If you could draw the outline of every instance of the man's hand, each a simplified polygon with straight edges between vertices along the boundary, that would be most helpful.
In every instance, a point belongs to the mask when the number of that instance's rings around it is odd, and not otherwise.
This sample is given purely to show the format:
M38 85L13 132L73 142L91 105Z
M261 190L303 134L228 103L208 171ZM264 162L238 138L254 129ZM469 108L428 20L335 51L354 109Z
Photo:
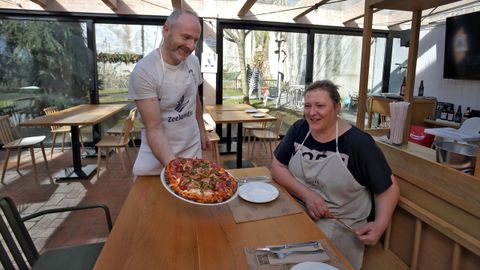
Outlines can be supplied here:
M208 137L208 135L205 131L201 131L201 146L202 150L211 150L212 146L210 141Z

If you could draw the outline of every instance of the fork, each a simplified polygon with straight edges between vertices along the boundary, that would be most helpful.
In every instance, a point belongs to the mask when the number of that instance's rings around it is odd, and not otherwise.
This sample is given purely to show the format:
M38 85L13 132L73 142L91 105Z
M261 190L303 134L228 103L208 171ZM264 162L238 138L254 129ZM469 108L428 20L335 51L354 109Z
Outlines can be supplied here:
M309 251L301 250L283 251L266 250L264 251L269 252L275 255L277 258L282 259L290 255L295 254L311 254L318 253L322 253L325 251L322 249L318 249L314 250L307 250Z
M252 177L240 177L236 179L239 184L240 185L251 182L271 182L271 180L269 176L254 176Z

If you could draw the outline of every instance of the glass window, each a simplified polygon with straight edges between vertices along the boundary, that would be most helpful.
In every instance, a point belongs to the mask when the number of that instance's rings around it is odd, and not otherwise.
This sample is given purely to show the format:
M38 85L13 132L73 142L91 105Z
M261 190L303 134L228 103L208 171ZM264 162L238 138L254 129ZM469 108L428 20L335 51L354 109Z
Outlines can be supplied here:
M95 24L97 63L99 101L101 104L116 103L127 103L128 105L122 112L102 122L102 131L104 132L117 123L120 124L122 119L128 115L130 109L135 106L134 102L127 99L128 86L130 75L137 62L146 55L158 47L162 38L162 26L152 25L107 24ZM140 129L136 128L137 132Z
M44 114L42 110L50 106L55 106L61 109L84 103L89 103L90 83L93 79L91 75L91 51L87 48L86 31L86 22L70 22L4 19L0 21L0 74L0 109L2 114L10 114L13 123L17 124L22 121ZM22 128L21 133L36 134L49 134L47 126L43 128Z
M356 107L358 100L358 89L360 77L362 36L354 36L327 34L315 34L314 58L313 71L313 81L327 79L338 85L343 104L342 117L354 124L356 121ZM382 76L386 42L385 38L374 37L371 42L370 67L368 85L368 94L380 93L382 85Z
M395 93L399 94L401 85L403 81L403 79L406 75L408 54L408 47L402 47L400 44L400 38L394 38L392 48L392 58L390 70L389 93Z
M223 52L223 104L247 102L256 107L266 107L270 110L270 114L280 111L290 110L297 111L295 116L287 118L284 125L285 130L302 115L298 110L302 106L300 96L305 84L306 62L306 48L307 34L301 33L232 29L224 29Z

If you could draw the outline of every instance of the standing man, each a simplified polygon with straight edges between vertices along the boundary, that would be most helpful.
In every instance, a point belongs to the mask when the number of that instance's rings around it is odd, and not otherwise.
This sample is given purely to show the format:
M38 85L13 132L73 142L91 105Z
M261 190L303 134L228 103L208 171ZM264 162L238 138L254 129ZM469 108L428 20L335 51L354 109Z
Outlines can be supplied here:
M167 19L162 31L163 38L159 47L138 62L131 75L129 84L128 97L134 100L139 111L143 125L141 133L141 146L133 168L133 175L158 175L168 162L177 157L201 157L203 150L210 149L211 145L204 127L201 101L198 92L198 87L202 82L198 57L191 54L194 50L201 33L201 27L198 16L194 12L183 10L174 10Z

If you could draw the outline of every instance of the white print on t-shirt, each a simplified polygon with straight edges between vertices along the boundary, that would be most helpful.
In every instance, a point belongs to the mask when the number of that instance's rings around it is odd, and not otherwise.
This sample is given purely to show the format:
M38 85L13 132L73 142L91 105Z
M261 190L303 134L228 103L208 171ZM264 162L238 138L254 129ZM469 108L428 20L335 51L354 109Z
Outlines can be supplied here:
M308 160L319 160L335 154L337 153L333 151L319 151L310 149L304 145L303 144L302 151L302 157ZM339 153L341 158L343 162L347 167L348 163L349 156L343 153ZM302 144L296 142L295 141L294 146L297 152Z

